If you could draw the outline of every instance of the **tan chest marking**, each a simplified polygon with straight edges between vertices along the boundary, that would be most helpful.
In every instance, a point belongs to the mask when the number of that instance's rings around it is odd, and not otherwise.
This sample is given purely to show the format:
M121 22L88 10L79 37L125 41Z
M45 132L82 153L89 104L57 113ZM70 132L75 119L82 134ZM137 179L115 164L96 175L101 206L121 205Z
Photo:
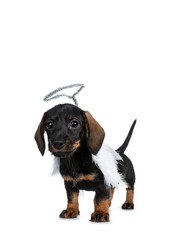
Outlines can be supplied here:
M95 179L95 175L93 174L88 174L86 175L81 175L76 178L72 178L72 177L66 175L62 175L63 179L66 181L72 181L79 182L84 180L89 181L93 181Z

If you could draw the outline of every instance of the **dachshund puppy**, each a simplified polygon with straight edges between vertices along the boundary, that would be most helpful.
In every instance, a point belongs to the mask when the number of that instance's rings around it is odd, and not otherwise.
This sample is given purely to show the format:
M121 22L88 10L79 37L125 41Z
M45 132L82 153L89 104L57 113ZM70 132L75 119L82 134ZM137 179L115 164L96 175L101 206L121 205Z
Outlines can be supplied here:
M44 133L47 132L49 150L56 158L59 163L59 169L60 173L63 177L68 199L67 208L60 213L60 218L75 218L80 214L79 209L78 200L79 190L95 191L94 206L94 211L91 216L91 221L96 222L109 222L109 209L113 196L114 188L118 187L118 184L125 184L127 191L126 200L122 207L124 209L134 209L133 199L135 176L133 165L128 157L124 153L132 134L136 121L135 119L126 139L120 148L115 151L108 146L104 141L105 133L103 129L97 121L92 116L89 112L82 110L76 106L69 104L60 104L45 112L35 134L35 138L38 147L42 155L44 155L45 147Z

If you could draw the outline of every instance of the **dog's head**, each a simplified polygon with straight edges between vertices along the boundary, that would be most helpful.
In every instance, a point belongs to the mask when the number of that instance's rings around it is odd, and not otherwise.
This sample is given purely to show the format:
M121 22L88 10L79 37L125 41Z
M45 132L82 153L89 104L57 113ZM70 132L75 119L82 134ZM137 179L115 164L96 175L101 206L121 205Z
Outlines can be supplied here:
M86 139L88 149L92 154L96 155L99 150L100 149L104 139L105 133L103 129L99 124L92 116L89 112L83 111L79 108L73 105L69 104L60 104L45 112L35 134L35 139L37 143L39 149L42 155L44 155L45 149L45 142L44 135L45 131L47 132L49 149L54 155L63 158L71 155L80 147L82 139Z

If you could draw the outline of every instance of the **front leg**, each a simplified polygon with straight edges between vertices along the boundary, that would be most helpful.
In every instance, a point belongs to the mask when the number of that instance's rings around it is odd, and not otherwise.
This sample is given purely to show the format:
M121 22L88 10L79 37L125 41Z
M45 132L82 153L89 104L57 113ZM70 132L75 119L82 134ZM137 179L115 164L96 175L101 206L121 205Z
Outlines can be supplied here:
M108 189L103 185L101 185L96 191L95 197L94 200L94 207L95 207L94 211L91 215L91 221L94 222L108 222L109 220L109 214L110 196L110 190Z
M59 216L61 218L76 218L79 214L79 206L78 202L79 190L78 190L75 188L73 188L73 183L68 181L65 181L65 186L67 194L68 201L67 204L67 209L63 210Z

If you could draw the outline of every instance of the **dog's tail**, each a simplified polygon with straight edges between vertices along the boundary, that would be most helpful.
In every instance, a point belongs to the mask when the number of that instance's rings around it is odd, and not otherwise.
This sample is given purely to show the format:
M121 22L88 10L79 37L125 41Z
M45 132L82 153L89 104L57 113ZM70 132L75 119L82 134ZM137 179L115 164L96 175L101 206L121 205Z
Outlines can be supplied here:
M124 153L128 145L132 135L136 122L136 121L135 119L132 125L126 138L124 142L116 151L119 153Z

